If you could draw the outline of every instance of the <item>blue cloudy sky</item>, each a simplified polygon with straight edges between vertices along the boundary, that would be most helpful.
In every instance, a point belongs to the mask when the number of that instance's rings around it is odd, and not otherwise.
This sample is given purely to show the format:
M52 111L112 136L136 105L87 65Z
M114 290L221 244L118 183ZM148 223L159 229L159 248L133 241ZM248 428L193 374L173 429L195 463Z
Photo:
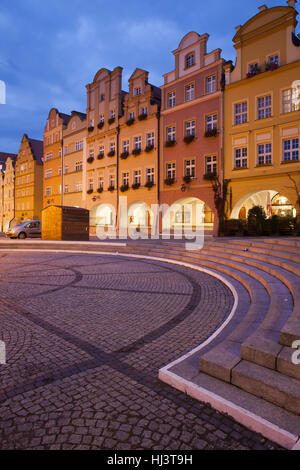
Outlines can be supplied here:
M7 105L0 105L0 151L17 153L22 135L26 133L33 138L42 139L43 130L50 108L55 107L68 114L73 110L86 111L86 84L91 82L97 70L103 67L111 69L118 65L123 67L123 86L126 91L128 79L136 67L145 68L150 72L149 81L158 86L162 84L162 75L174 68L172 50L176 49L183 35L192 30L210 34L208 49L221 48L225 59L235 59L231 40L235 32L234 27L243 23L257 12L264 0L249 0L245 2L238 0L196 0L189 2L182 0L114 0L53 0L46 2L39 0L11 0L0 3L0 80L5 81L7 89ZM286 5L285 0L267 0L267 7Z

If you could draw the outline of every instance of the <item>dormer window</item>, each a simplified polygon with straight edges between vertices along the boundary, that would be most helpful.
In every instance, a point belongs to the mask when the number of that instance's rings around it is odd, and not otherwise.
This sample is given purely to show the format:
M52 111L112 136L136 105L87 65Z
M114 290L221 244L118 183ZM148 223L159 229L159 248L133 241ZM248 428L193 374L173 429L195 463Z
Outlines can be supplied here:
M189 68L195 65L195 54L193 53L188 54L185 58L185 68Z

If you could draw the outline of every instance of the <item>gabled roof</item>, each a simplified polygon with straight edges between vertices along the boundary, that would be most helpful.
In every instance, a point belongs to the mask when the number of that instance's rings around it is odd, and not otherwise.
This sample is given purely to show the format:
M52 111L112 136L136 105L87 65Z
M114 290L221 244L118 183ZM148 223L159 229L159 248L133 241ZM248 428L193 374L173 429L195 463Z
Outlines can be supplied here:
M43 150L43 141L38 140L34 139L28 138L28 142L30 146L32 151L33 157L35 159L38 164L42 164Z
M17 156L18 155L9 153L1 152L0 153L0 163L2 166L2 170L3 174L5 172L6 164L6 160L9 158L11 158L13 162L13 166L16 160Z

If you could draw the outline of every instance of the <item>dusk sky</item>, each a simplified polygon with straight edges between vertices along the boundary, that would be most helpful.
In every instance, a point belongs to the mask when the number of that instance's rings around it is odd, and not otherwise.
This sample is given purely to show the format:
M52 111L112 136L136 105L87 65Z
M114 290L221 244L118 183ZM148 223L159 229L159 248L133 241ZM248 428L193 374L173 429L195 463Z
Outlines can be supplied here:
M53 0L47 3L36 0L12 0L1 3L0 18L0 79L7 84L7 104L0 106L0 152L18 152L22 136L26 132L30 138L42 139L43 131L49 111L53 107L66 114L74 110L86 112L86 84L92 82L97 70L103 67L111 69L119 65L123 67L123 89L128 90L128 79L136 67L143 68L149 71L149 81L159 87L162 83L162 75L173 69L175 60L171 51L177 48L182 36L191 31L210 34L208 49L221 48L224 59L235 59L232 39L235 33L235 26L242 24L255 14L263 1L253 0L246 2L235 0L194 1L189 3L182 0L145 1L141 0L121 1L91 0L87 2L80 0ZM270 7L286 4L285 0L268 0L266 4Z

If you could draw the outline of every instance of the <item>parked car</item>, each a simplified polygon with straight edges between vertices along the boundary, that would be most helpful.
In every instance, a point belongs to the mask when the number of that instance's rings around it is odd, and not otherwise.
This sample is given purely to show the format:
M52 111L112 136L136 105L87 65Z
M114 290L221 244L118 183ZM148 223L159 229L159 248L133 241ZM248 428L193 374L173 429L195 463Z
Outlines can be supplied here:
M24 239L28 237L29 238L40 238L41 236L41 221L35 220L33 221L27 221L10 228L9 229L5 234L7 238L15 238Z

